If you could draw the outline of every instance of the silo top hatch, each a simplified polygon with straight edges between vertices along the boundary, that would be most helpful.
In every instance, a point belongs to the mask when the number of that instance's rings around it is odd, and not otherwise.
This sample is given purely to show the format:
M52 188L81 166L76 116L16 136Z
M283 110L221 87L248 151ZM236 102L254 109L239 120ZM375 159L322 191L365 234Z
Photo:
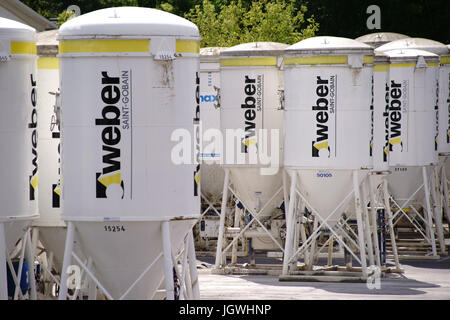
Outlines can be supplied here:
M379 47L377 50L382 51L386 51L396 49L417 49L431 52L438 55L449 55L447 46L437 41L421 38L405 38L407 39L402 39L391 42Z
M70 20L63 24L59 31L59 38L64 40L86 38L148 38L154 36L166 36L178 38L188 38L194 40L199 40L199 30L195 24L185 19L170 13L155 9L150 8L130 7L119 7L115 8L108 8L99 10L85 14Z

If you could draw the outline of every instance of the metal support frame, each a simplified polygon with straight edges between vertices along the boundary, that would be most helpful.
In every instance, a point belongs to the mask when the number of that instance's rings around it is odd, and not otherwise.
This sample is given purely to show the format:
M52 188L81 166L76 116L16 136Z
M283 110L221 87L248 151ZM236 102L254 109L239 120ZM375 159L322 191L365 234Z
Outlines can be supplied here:
M422 182L418 188L401 204L396 201L393 196L389 194L386 186L385 196L398 208L393 215L389 205L388 215L391 214L392 216L388 218L390 224L392 224L392 228L397 224L401 216L404 216L411 224L431 246L431 255L437 257L437 253L435 232L438 236L438 239L442 253L445 253L445 244L443 235L441 207L439 204L441 200L438 195L440 193L438 185L438 168L432 165L431 169L432 173L428 174L426 166L422 166ZM420 214L411 202L412 202L415 196L423 188L425 203L423 207L424 211L424 217ZM425 230L423 230L420 224L416 219L415 216L421 219L425 226ZM406 207L414 213L413 215L406 211Z
M97 296L97 286L110 301L115 299L104 287L95 275L93 269L94 268L92 259L88 258L87 264L80 259L74 250L74 244L76 233L76 229L72 221L67 221L67 232L62 273L61 275L59 300L67 300L67 293L68 285L67 281L69 275L66 271L71 264L73 258L86 275L85 283L88 289L88 300L94 300ZM163 247L162 251L143 271L131 285L117 300L124 300L128 295L157 262L162 258L164 263L164 278L166 290L166 300L174 300L174 293L173 270L177 268L173 254L170 238L170 229L169 220L161 222L162 243ZM189 285L186 285L186 290L193 293L186 295L192 299L199 299L199 292L194 243L192 231L190 231L186 237L185 242L185 249L186 255L185 264L183 264L183 273L188 272L189 275L183 274L182 279L182 287L186 283L183 279L187 279ZM72 298L76 298L78 291L77 289Z
M285 245L285 253L283 261L282 275L286 275L294 271L298 258L301 254L305 254L305 264L310 271L316 257L324 247L336 241L342 246L360 263L363 277L368 277L367 263L380 265L379 250L378 245L374 246L374 242L377 242L376 224L374 225L376 210L374 209L375 203L375 198L370 181L370 174L359 182L359 170L353 170L353 188L331 212L324 219L318 212L307 200L305 196L297 188L297 181L298 171L294 170L287 170L291 178L289 203L286 217L287 223L287 231ZM296 201L300 202L312 212L314 217L314 230L306 240L302 239L302 245L294 251L294 247L297 246L294 239L295 231L294 225L296 213ZM357 235L347 224L348 218L341 218L333 228L326 221L348 201L351 196L354 196L355 202L355 210L357 221ZM317 250L315 247L315 241L323 227L330 229L330 238ZM367 209L367 188L364 183L369 183L369 189L371 206L370 215ZM358 252L354 252L349 246L350 243L359 248ZM329 264L331 264L330 252L328 254ZM310 247L309 258L306 256Z
M283 246L278 242L261 222L258 218L259 216L265 209L276 197L283 189L281 186L272 196L257 212L249 206L246 203L230 186L230 169L225 168L225 175L223 191L222 205L220 217L219 233L216 253L215 268L217 269L225 265L226 258L225 254L238 240L251 225L256 221L259 225L269 236L274 243L279 247L282 252L284 252ZM228 243L226 248L223 250L223 246L225 234L225 229L226 207L228 199L228 191L230 191L233 195L244 207L246 211L250 213L252 219L245 227L241 229L238 235L234 236L232 241Z
M0 300L8 300L7 271L9 269L13 279L15 287L13 299L15 300L25 298L20 287L20 283L22 276L23 263L27 260L28 266L28 281L30 286L29 293L29 300L36 300L37 298L34 267L34 252L32 243L31 228L27 227L20 240L20 248L16 248L20 254L18 270L17 269L17 274L14 269L11 256L8 251L6 244L5 222L0 222Z

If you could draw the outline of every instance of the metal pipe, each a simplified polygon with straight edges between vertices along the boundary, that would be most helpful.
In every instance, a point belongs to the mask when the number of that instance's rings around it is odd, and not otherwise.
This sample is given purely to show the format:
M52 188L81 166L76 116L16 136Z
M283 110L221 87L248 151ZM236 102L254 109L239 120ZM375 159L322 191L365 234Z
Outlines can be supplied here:
M63 262L61 273L61 277L59 295L59 300L67 300L67 291L68 287L67 284L68 276L67 269L71 264L73 248L74 236L74 225L72 221L67 221L67 231L65 247Z
M437 256L436 243L433 229L432 212L430 202L430 193L429 189L427 171L425 166L423 166L422 169L423 182L424 184L425 197L427 213L428 227L429 236L431 240L432 252L433 256Z
M165 280L166 294L166 300L174 300L174 292L173 273L172 254L171 250L170 233L170 227L168 221L162 221L162 241L163 247L164 269Z
M450 215L449 205L448 188L446 174L445 161L443 165L442 167L442 171L441 176L443 193L444 205L444 211L446 215L449 226L450 226ZM446 161L449 161L450 161L450 160L447 160L447 158L446 156ZM449 228L449 234L450 232L450 227Z
M230 170L227 168L224 169L225 172L223 189L222 196L221 210L220 215L219 230L217 246L216 250L216 254L215 269L219 268L222 264L222 250L224 234L226 211L228 196L228 190L229 178Z

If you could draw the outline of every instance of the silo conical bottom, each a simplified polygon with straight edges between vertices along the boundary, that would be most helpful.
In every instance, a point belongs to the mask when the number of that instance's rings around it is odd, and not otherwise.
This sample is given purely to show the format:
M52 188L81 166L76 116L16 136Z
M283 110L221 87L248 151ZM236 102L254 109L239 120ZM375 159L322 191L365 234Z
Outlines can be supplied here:
M14 221L10 221L5 223L5 228L6 244L8 252L11 253L14 249L19 240L24 234L27 229L31 224L32 220L16 220Z
M299 175L297 184L297 188L307 201L317 212L320 217L319 224L326 218L326 222L332 229L344 212L354 212L354 195L350 195L344 202L345 197L353 190L353 170L313 170L305 169L303 170L296 170ZM367 173L363 171L359 171L359 184L366 177Z
M59 227L39 227L39 238L42 244L47 252L53 252L54 256L53 258L53 262L55 269L59 272L61 271L64 254L66 234L67 232L67 228L58 226ZM80 254L77 249L76 253L80 256Z
M93 262L96 277L114 299L119 299L144 271L158 256L163 251L161 226L162 222L158 221L114 222L84 222L76 221L74 223L78 236L80 248L86 257L91 257ZM164 277L164 267L163 260L161 257L124 299L152 299L155 293ZM190 231L197 220L193 219L170 220L170 231L172 251L174 254L182 247L185 236ZM108 226L116 226L116 232L112 231Z
M388 184L388 188L391 195L400 206L419 188L423 181L422 167L391 167L390 170L392 173L386 177ZM408 204L420 202L424 199L424 193L423 188L419 190Z
M259 168L230 168L230 178L236 192L245 204L257 212L270 200L282 185L282 169L278 170L277 174L273 175L261 175ZM279 207L283 199L283 193L281 190L276 197L269 203L259 217L268 216L278 207Z
M221 194L223 190L224 176L224 170L217 164L201 164L201 192L209 201L216 202L221 200Z

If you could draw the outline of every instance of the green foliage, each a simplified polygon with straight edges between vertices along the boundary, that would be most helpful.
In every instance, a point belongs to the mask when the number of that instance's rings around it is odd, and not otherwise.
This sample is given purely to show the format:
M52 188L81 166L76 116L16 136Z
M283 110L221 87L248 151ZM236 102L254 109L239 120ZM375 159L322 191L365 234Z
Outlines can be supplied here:
M72 18L76 17L75 16L75 14L72 10L71 12L65 10L58 15L58 19L57 24L58 28L64 23Z
M297 10L292 0L273 0L275 1L263 0L253 1L247 6L240 0L216 6L209 0L203 0L202 5L197 5L188 12L185 17L195 23L199 28L202 39L201 44L202 47L211 46L232 46L241 43L260 41L267 41L280 42L290 44L295 43L303 39L313 36L318 29L318 24L315 22L313 17L305 19L305 13L307 9L304 5Z

